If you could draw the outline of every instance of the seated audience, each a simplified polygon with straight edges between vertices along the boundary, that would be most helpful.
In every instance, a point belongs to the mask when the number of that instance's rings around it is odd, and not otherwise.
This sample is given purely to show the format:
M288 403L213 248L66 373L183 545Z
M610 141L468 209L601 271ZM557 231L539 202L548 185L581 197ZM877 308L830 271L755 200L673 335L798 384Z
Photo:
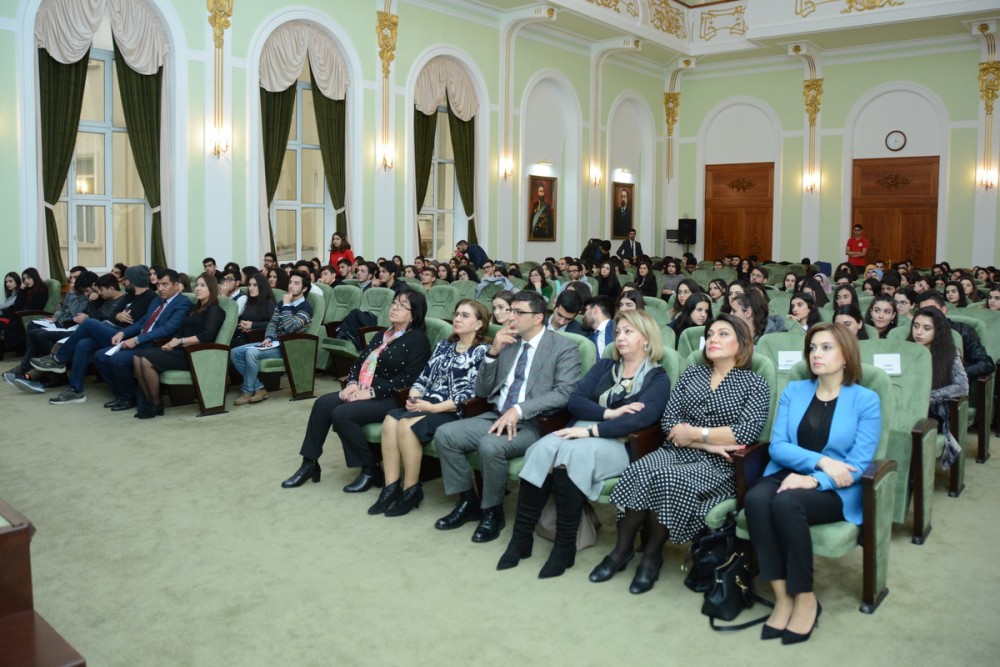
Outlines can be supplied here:
M710 297L702 293L697 293L689 296L680 314L670 325L675 334L675 350L679 345L681 334L688 328L700 326L710 327L713 317Z
M865 326L863 317L857 306L849 305L845 305L836 308L834 312L834 322L845 326L855 334L858 340L868 340L869 338L867 330Z
M251 331L266 329L277 306L276 298L269 284L263 274L258 273L249 278L247 288L246 302L240 314L231 344L235 348L250 342L249 335Z
M636 288L631 286L625 286L619 296L615 311L619 312L622 310L645 310L645 300L642 293Z
M895 327L897 323L894 298L879 292L869 305L866 315L865 322L873 326L878 330L880 339L885 339L889 331Z
M614 336L614 324L612 320L612 306L608 298L604 296L595 296L585 301L583 324L584 328L590 331L589 337L596 347L597 358L601 358L606 346L612 343Z
M817 305L812 294L804 292L796 292L790 301L789 306L788 319L806 331L812 326L820 322L821 318Z
M586 335L582 327L576 318L584 308L584 301L578 292L574 290L564 290L557 298L552 312L547 321L546 329L558 332L563 332L581 335Z

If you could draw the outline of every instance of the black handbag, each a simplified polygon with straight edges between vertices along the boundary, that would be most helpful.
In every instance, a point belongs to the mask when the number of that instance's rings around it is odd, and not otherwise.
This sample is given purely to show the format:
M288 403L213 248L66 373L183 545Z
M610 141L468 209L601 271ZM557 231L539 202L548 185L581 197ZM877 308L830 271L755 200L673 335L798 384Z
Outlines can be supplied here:
M735 549L735 517L730 516L722 527L716 530L707 528L693 539L682 568L686 573L684 584L691 590L701 593L707 593L713 588L715 581L715 569L726 562Z
M772 603L760 597L753 592L753 574L751 570L751 551L748 543L740 541L739 547L732 552L727 561L715 569L713 587L706 593L701 612L709 617L710 625L716 631L740 630L765 622L769 614L745 623L729 626L716 626L715 620L732 621L745 609L751 607L756 601L773 608Z

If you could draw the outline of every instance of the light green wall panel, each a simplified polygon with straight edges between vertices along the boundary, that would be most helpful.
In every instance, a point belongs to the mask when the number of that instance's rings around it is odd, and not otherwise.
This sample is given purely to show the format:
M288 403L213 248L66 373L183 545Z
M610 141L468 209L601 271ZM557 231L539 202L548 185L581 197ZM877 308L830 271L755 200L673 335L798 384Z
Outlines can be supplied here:
M820 189L819 224L819 257L810 259L818 259L836 264L846 259L841 241L842 202L841 193L844 186L843 175L843 136L824 136L823 149L820 161L822 183Z
M4 201L3 243L0 243L0 267L3 273L13 270L20 271L24 268L20 256L20 246L22 235L27 232L12 222L20 218L22 202L20 202L20 184L22 176L16 156L19 152L19 143L17 127L17 120L19 99L17 95L0 95L0 154L7 157L0 161L0 201ZM14 63L15 53L15 36L13 32L0 31L0 57L6 62ZM16 90L16 70L12 67L0 68L0 89L10 91Z
M205 134L205 123L211 120L207 115L204 93L206 82L206 64L190 60L188 70L189 91L187 124L189 153L187 162L188 200L187 220L188 224L188 243L186 249L178 248L178 264L182 267L189 264L192 269L196 268L201 259L209 253L206 243L205 235L206 215L205 156L208 150L203 138ZM223 265L227 260L216 258ZM234 153L235 147L231 145L230 154ZM183 257L184 252L188 252L188 258Z
M798 130L805 126L805 115L802 99L802 68L754 73L743 73L738 76L713 78L698 78L691 73L685 75L680 86L681 98L677 133L684 137L696 136L706 116L720 103L731 98L745 96L762 100L777 114L782 130Z
M939 227L937 237L945 240L943 256L952 266L971 266L974 241L974 206L977 192L975 176L977 132L974 128L953 130L951 137L951 154L957 158L951 161L946 183L940 183L942 190L947 186L949 198L941 204L945 210L947 222L947 234Z
M778 229L773 232L780 241L780 256L772 259L795 261L801 258L802 222L802 209L804 192L802 186L804 140L795 138L783 142L781 172L782 185L781 192L781 218Z

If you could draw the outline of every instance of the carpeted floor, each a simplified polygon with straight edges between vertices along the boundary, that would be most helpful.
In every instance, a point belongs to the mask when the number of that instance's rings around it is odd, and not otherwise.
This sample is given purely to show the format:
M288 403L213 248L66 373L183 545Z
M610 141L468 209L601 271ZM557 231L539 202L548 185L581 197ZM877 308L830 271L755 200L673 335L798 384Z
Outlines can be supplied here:
M452 507L438 480L427 485L424 505L404 518L369 517L365 511L377 495L340 492L356 471L346 470L336 436L330 435L321 483L287 491L279 485L299 464L297 453L311 401L289 402L286 389L260 405L235 408L225 415L197 419L194 406L169 408L165 417L143 422L99 407L109 397L101 385L87 385L88 403L56 407L0 382L0 496L38 526L32 547L36 607L94 666L215 665L588 665L627 664L996 665L1000 639L991 626L999 608L1000 578L993 567L1000 543L995 514L1000 502L1000 457L984 465L968 464L966 493L949 500L941 480L934 501L934 529L925 546L912 545L904 528L894 534L888 597L874 616L858 613L861 550L840 561L817 559L817 590L825 611L812 641L794 648L759 641L757 629L725 635L713 633L700 612L701 597L682 586L683 547L669 546L661 579L649 594L634 597L627 592L632 568L604 584L590 584L587 575L614 543L613 513L607 505L597 508L604 523L597 547L579 553L576 566L556 580L536 579L551 544L536 540L535 555L513 570L498 573L494 567L510 536L509 526L498 541L481 546L470 542L472 525L443 534L432 523ZM320 393L337 386L325 376L317 381ZM511 521L515 501L512 495L505 504ZM757 607L744 613L744 619L763 612Z

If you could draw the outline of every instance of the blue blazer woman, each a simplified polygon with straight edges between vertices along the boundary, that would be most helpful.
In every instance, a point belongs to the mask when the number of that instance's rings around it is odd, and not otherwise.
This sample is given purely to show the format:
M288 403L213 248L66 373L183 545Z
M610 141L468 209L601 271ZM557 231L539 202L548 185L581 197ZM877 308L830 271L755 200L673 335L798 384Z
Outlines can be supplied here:
M880 400L875 392L858 384L842 386L836 405L827 444L820 453L801 447L797 441L799 425L816 392L818 384L815 380L789 382L780 399L774 423L769 451L771 460L764 472L765 477L786 468L800 474L813 476L819 481L818 491L835 490L842 500L844 519L859 526L862 522L862 499L859 481L864 470L874 458L881 433L881 419ZM846 463L857 469L852 474L855 483L845 488L839 488L827 474L817 469L818 461L825 456Z

